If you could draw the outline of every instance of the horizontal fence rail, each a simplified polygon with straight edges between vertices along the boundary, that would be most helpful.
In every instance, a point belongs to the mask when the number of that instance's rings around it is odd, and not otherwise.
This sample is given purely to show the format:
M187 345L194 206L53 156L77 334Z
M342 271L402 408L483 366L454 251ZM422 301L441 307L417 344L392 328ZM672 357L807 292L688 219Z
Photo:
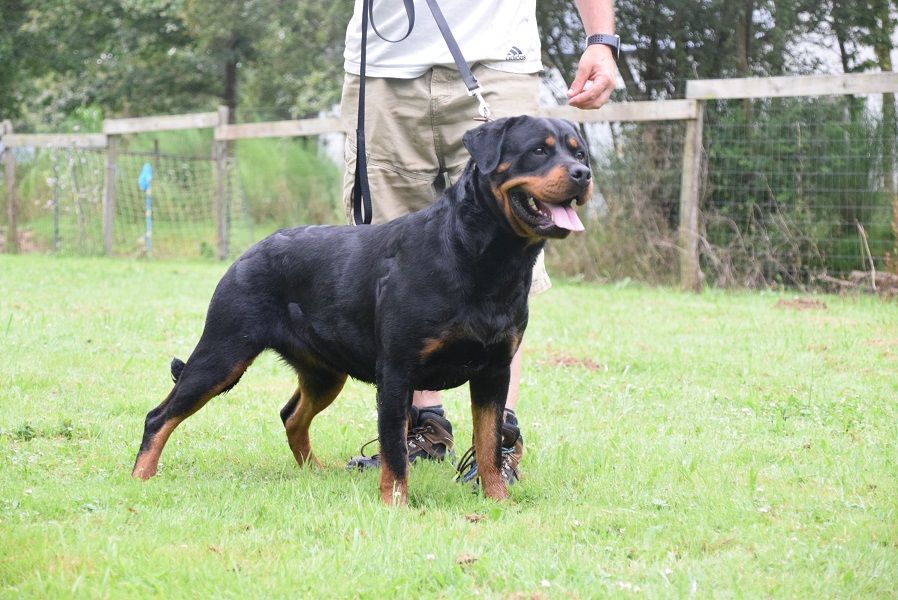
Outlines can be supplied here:
M312 136L330 133L343 133L343 128L339 118L318 118L316 119L290 120L268 122L225 125L221 125L215 128L214 137L215 141L236 141L242 139L277 138Z
M106 119L103 123L103 133L110 135L118 135L191 129L213 128L221 125L218 112L179 115L118 119Z
M3 137L3 143L9 148L26 147L51 148L70 148L99 149L107 147L107 136L103 134L10 134Z
M686 83L686 95L687 99L711 100L732 99L759 99L773 97L791 97L893 93L898 92L898 73L862 73L858 74L795 76L760 78L704 80L691 80Z
M699 103L694 100L664 100L660 101L642 101L611 104L607 104L599 110L586 111L567 106L545 106L540 108L540 114L548 117L561 118L581 123L612 122L636 122L671 121L697 119L699 115Z

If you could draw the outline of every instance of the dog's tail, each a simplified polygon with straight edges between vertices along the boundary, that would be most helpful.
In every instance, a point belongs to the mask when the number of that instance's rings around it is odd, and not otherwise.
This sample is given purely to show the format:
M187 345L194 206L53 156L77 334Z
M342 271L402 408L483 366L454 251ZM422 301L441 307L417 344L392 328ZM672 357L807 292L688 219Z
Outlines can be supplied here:
M181 360L174 356L170 364L170 368L173 381L174 381L176 384L182 373L185 366L185 362Z

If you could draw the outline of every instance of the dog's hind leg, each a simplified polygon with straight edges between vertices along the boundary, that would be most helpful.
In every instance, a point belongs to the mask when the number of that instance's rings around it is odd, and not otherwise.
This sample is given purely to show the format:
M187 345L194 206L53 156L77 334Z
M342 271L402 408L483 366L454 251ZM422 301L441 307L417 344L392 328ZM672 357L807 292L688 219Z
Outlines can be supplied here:
M347 378L346 374L337 373L326 368L313 365L308 362L291 361L298 372L299 382L297 390L279 413L286 430L287 439L296 461L301 466L310 461L320 467L318 459L313 455L309 435L309 426L316 415L328 407L341 391Z
M485 496L501 501L509 496L501 474L501 431L502 413L510 378L510 369L506 367L493 372L483 373L470 380L469 387L471 395L475 450L478 464L478 471Z
M242 348L225 351L210 350L218 346L201 342L179 374L174 387L165 400L147 414L142 441L132 471L132 476L146 480L156 474L160 455L171 433L181 422L204 406L209 400L234 386L261 350Z

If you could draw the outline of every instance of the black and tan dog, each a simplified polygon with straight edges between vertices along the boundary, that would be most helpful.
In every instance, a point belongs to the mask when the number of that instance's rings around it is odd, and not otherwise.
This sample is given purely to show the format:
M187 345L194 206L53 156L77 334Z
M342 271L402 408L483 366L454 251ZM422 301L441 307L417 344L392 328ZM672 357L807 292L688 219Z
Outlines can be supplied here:
M230 267L213 293L201 339L185 364L175 358L171 367L176 384L164 402L147 414L144 433L132 474L145 480L155 474L162 449L174 429L209 400L234 386L255 357L265 349L274 349L298 372L298 389L280 412L294 457L300 465L313 459L308 430L312 419L336 398L348 376L376 384L381 462L380 490L383 502L404 504L407 500L407 418L414 389L441 390L469 382L478 466L485 495L498 499L508 496L499 471L501 414L509 383L509 367L527 326L531 269L546 238L562 238L583 227L572 205L585 203L593 191L586 145L574 125L561 120L516 117L490 122L468 132L463 141L472 158L460 179L431 207L384 224L358 227L312 226L279 231L253 246Z

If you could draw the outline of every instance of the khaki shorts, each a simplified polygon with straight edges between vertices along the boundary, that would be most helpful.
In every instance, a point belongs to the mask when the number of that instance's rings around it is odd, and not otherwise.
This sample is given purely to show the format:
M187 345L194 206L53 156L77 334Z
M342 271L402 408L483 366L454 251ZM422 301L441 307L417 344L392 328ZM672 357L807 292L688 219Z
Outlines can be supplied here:
M463 133L477 125L477 100L469 96L458 72L447 67L435 67L416 79L368 78L366 82L366 103L365 126L369 184L372 197L374 223L381 223L424 208L435 200L441 190L455 182L467 163L469 156L462 143ZM523 114L536 114L538 106L538 75L505 73L476 64L473 70L491 107L493 118ZM348 219L352 224L352 192L356 159L355 134L357 123L359 76L346 73L342 93L341 116L346 137L343 197ZM551 286L541 252L534 267L531 295L546 291Z

